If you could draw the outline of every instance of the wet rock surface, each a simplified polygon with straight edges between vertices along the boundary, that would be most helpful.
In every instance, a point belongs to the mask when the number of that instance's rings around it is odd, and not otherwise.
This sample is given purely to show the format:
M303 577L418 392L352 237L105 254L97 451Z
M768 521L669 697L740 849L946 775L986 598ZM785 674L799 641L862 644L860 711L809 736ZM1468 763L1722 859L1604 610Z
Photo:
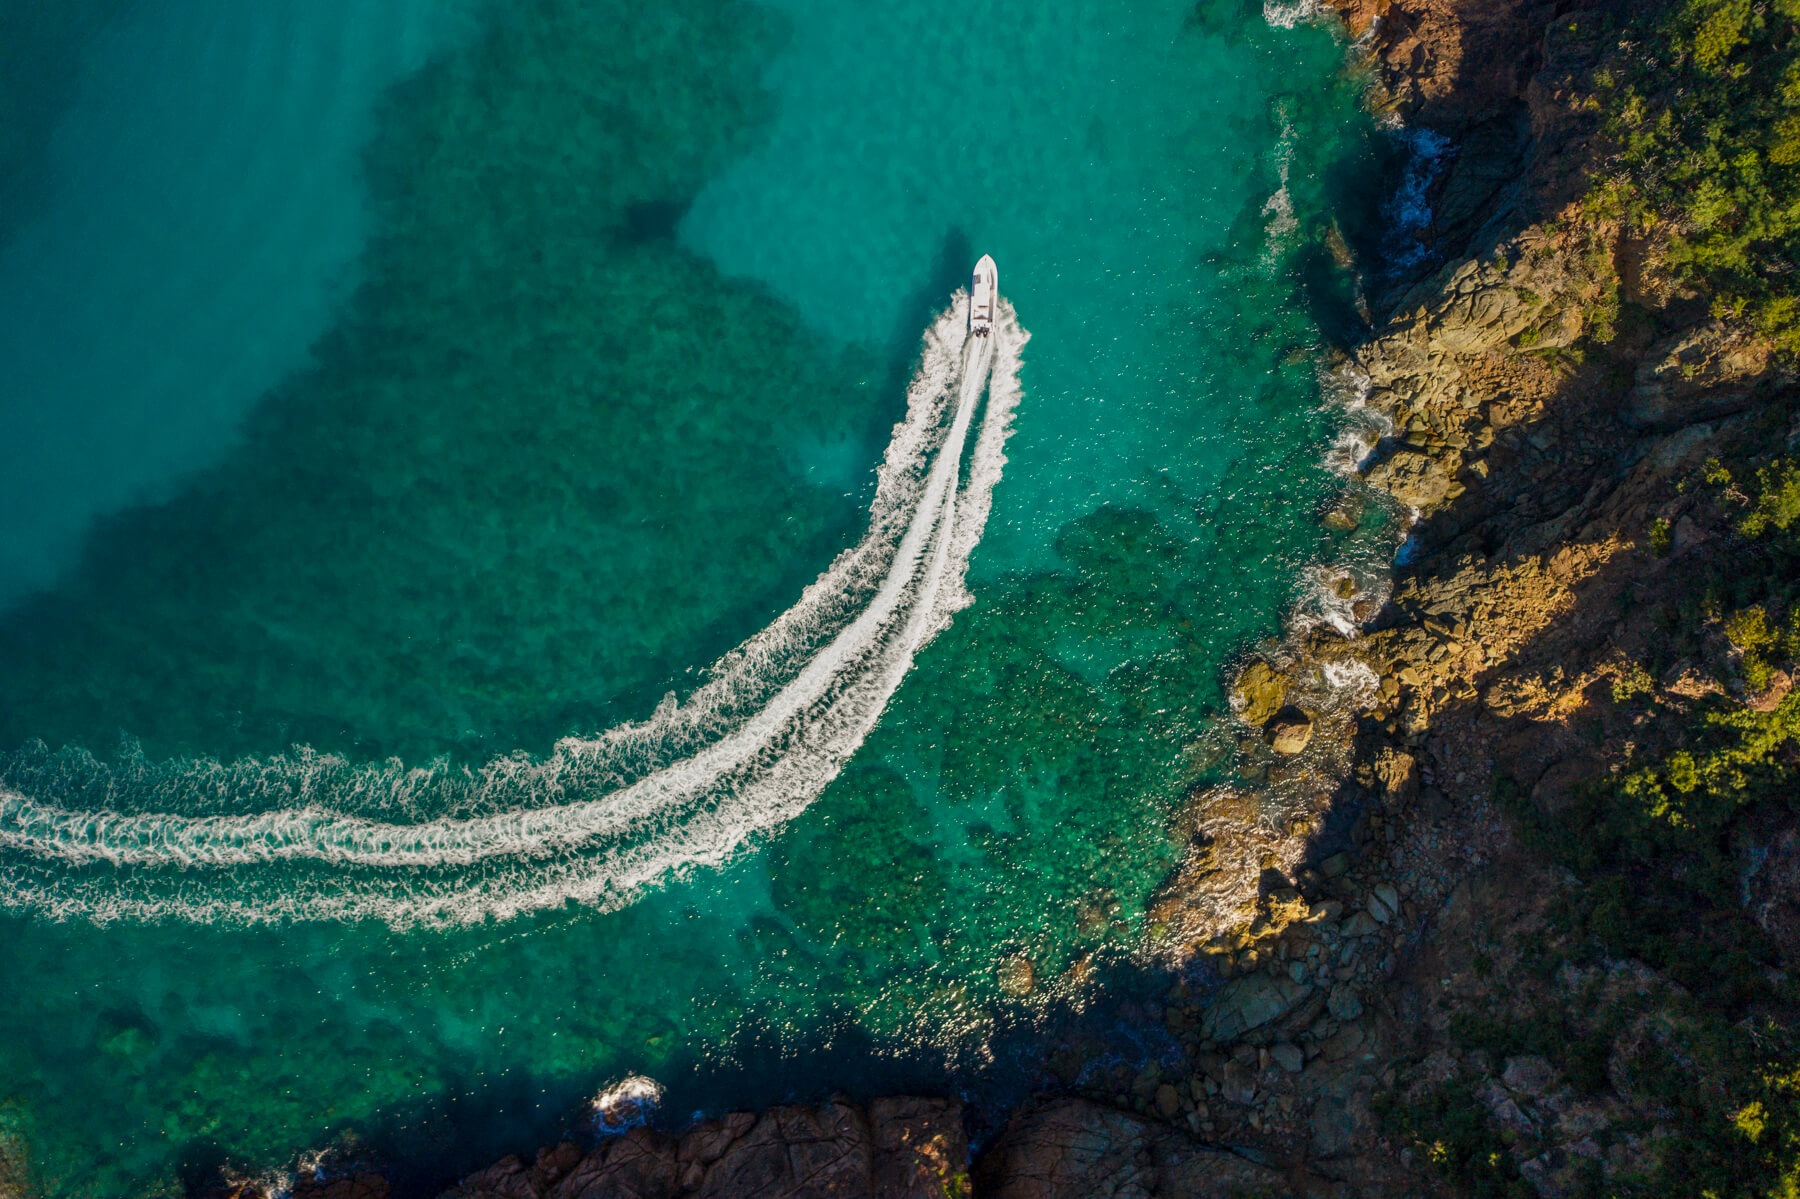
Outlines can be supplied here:
M1266 724L1285 704L1292 682L1266 663L1258 661L1251 664L1239 675L1234 687L1234 697L1240 716L1248 725L1259 726Z

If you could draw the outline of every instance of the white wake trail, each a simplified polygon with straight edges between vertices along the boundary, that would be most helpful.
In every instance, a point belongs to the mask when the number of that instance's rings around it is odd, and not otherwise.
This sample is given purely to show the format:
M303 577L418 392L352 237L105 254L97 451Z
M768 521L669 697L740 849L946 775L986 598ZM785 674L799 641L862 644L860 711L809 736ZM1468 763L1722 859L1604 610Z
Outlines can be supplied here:
M515 754L474 771L349 763L310 753L237 763L179 763L146 777L112 778L90 763L82 791L165 797L190 810L221 806L239 786L268 810L244 814L67 808L0 787L0 904L90 919L180 917L195 919L381 918L396 924L462 922L574 902L616 908L670 873L723 863L752 836L794 817L823 790L871 730L919 651L970 600L962 581L1000 476L1026 334L1003 301L991 338L966 337L966 295L928 328L918 371L881 467L867 533L770 625L721 659L684 704L667 698L651 719L588 738L566 738L542 761ZM435 799L438 812L458 807L484 814L402 822L374 818L360 811L413 811ZM968 432L985 390L989 398L964 479Z

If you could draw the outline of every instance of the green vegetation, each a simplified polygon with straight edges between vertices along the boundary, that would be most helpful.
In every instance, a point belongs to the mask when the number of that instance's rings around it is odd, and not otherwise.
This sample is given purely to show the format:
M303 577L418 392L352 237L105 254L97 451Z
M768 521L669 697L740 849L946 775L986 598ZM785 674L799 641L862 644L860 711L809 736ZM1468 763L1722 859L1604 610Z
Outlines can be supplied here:
M1622 219L1641 229L1664 227L1669 231L1670 262L1678 275L1711 293L1717 313L1746 316L1786 350L1800 349L1800 278L1789 265L1800 258L1800 0L1679 0L1645 7L1621 47L1625 58L1598 72L1609 133L1618 147L1614 168L1594 189L1589 206L1598 216Z
M1642 665L1637 663L1627 663L1622 666L1619 676L1614 679L1611 689L1614 703L1625 704L1641 696L1653 694L1656 688L1656 681Z
M1709 464L1708 480L1720 490L1725 501L1741 507L1733 525L1747 541L1754 570L1750 571L1751 591L1762 591L1724 616L1722 631L1740 657L1743 675L1750 690L1759 693L1770 687L1776 662L1800 659L1800 460L1781 458L1759 466L1749 495L1737 486L1731 472L1716 463Z
M1703 838L1712 845L1741 808L1760 799L1785 797L1793 781L1793 770L1783 754L1800 736L1800 698L1791 696L1770 713L1713 709L1703 713L1693 731L1696 748L1676 750L1656 765L1632 771L1606 787L1598 805L1606 812L1589 831L1598 839L1579 848L1581 857L1592 860L1613 852L1629 852L1636 856L1691 848Z
M1794 411L1784 397L1768 403L1733 458L1711 462L1687 493L1703 492L1712 527L1730 528L1710 549L1711 567L1671 564L1647 660L1612 663L1611 710L1596 718L1624 749L1612 772L1548 812L1507 778L1496 787L1523 840L1575 877L1528 944L1514 944L1526 968L1452 1016L1455 1041L1494 1064L1522 1054L1548 1058L1575 1093L1626 1092L1670 1137L1623 1146L1642 1177L1592 1161L1573 1193L1592 1195L1800 1196L1800 982L1783 969L1786 930L1747 911L1750 865L1800 813L1800 691L1782 691L1800 661L1800 460L1777 453ZM1603 29L1591 13L1558 17L1549 40L1607 48L1592 76L1611 158L1594 181L1583 222L1557 230L1580 238L1578 278L1589 344L1606 344L1618 322L1645 319L1623 309L1612 259L1620 234L1653 242L1653 260L1711 301L1713 314L1754 328L1790 356L1800 345L1800 0L1657 0ZM1500 1128L1466 1081L1387 1095L1381 1116L1464 1194L1500 1196L1536 1194L1517 1167L1539 1151L1529 1130ZM1547 987L1559 1016L1506 1007L1509 986ZM1643 531L1651 554L1668 559L1676 547L1671 519L1657 516ZM1601 1134L1601 1155L1653 1130L1649 1122ZM1642 962L1671 985L1652 983L1630 963ZM1658 680L1690 682L1673 692Z
M1779 698L1769 690L1777 672L1800 657L1800 579L1792 568L1800 553L1800 526L1783 520L1787 491L1793 484L1793 463L1779 460L1757 469L1755 494L1740 493L1728 468L1710 463L1707 476L1720 504L1740 508L1734 523L1743 541L1730 549L1730 576L1717 569L1700 583L1700 593L1675 606L1665 654L1708 662L1723 690L1701 701L1683 705L1665 697L1651 701L1653 751L1632 760L1614 776L1586 791L1554 820L1515 802L1545 850L1588 879L1592 905L1586 920L1598 940L1646 960L1691 989L1729 1003L1767 992L1767 984L1756 981L1774 959L1762 936L1738 914L1739 873L1730 835L1748 813L1800 811L1800 690ZM1624 705L1651 693L1660 663L1628 663L1613 686L1613 700Z
M1427 1163L1458 1185L1459 1192L1481 1199L1534 1199L1537 1193L1522 1177L1511 1146L1491 1129L1484 1106L1469 1085L1459 1083L1432 1090L1410 1104L1389 1093L1375 1102L1376 1113L1389 1132L1420 1148Z
M1752 537L1762 537L1773 531L1786 532L1800 516L1800 463L1790 459L1760 470L1758 476L1759 492L1752 509L1737 522L1740 532Z
M1582 797L1544 844L1576 870L1589 873L1625 861L1636 866L1681 857L1685 884L1708 902L1730 906L1735 873L1725 835L1739 815L1752 805L1794 803L1800 733L1800 691L1769 705L1743 702L1768 692L1777 672L1800 654L1800 529L1791 510L1800 504L1800 468L1783 458L1756 468L1751 493L1738 489L1732 469L1710 462L1705 476L1719 505L1737 511L1733 522L1740 539L1729 554L1730 569L1715 568L1695 594L1673 606L1662 661L1622 663L1611 688L1615 704L1628 704L1655 693L1655 678L1675 660L1689 658L1708 664L1723 692L1688 708L1653 702L1667 750L1639 761Z
M1622 664L1612 688L1613 701L1649 717L1620 771L1584 790L1552 816L1504 780L1498 791L1528 842L1581 880L1553 910L1534 973L1549 980L1570 964L1600 971L1620 961L1642 961L1679 988L1665 993L1587 996L1560 1028L1537 1020L1523 1026L1459 1015L1458 1038L1499 1058L1530 1052L1552 1059L1577 1089L1624 1085L1674 1116L1663 1124L1683 1131L1661 1148L1655 1179L1642 1194L1788 1195L1800 1184L1800 1033L1788 1015L1800 1001L1800 985L1782 972L1779 948L1743 907L1745 838L1800 814L1800 691L1776 700L1771 684L1800 654L1800 473L1791 459L1754 459L1708 464L1704 478L1716 508L1736 532L1713 571L1694 580L1691 593L1669 607L1663 661ZM1391 1116L1401 1126L1444 1143L1444 1167L1478 1194L1506 1194L1511 1178L1483 1167L1486 1142L1416 1104ZM1696 701L1659 692L1654 680L1673 660L1702 662L1720 689Z

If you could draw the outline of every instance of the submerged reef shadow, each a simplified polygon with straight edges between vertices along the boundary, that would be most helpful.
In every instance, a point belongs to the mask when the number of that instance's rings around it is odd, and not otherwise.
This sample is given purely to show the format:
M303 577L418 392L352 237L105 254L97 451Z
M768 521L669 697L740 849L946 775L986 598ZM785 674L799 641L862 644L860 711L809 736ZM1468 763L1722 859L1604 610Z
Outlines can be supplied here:
M1218 644L1231 638L1198 607L1186 611L1182 562L1197 557L1142 512L1107 507L1065 527L1070 569L1019 581L1012 599L985 597L945 636L938 684L978 662L992 698L951 711L946 688L923 686L911 706L895 709L885 731L956 721L942 743L957 754L953 775L972 792L975 780L1012 781L1044 766L996 746L995 729L1066 747L1061 795L1015 785L992 805L1013 810L1011 826L971 832L970 845L1007 862L1045 861L1039 881L1069 909L1106 874L1108 859L1136 859L1116 830L1153 839L1164 795L1136 795L1134 785L1180 755L1217 686ZM977 1125L1001 1120L1012 1099L1037 1086L1068 1084L1095 1059L1126 1064L1166 1050L1152 1009L1172 986L1186 985L1160 967L1124 961L1096 965L1091 1004L1064 1014L1092 1049L1063 1055L1054 1015L997 1016L989 1060L945 1063L861 1031L848 1010L801 1036L754 1027L718 1053L667 1060L656 1072L668 1087L670 1120L685 1107L753 1106L846 1088L864 1096L892 1090L957 1090L975 1099ZM506 1149L525 1149L548 1127L578 1125L581 1105L605 1079L595 1076L499 1070L452 1081L430 1100L395 1105L356 1126L366 1151L394 1163L402 1194L429 1195L456 1173L484 1165ZM626 283L653 275L681 209L661 183L640 191L623 187L596 237L591 209L557 200L552 212L513 210L518 232L554 267L522 276L545 295L562 297L568 270L557 253L587 253L590 241L608 243ZM1016 630L1043 628L1101 635L1135 630L1167 646L1106 675L1085 676L1047 647L1021 643ZM975 249L965 231L949 230L933 274L902 315L897 337L909 357L925 317L966 277ZM429 219L396 253L438 249L464 207L426 189L402 189ZM490 315L530 363L545 349L516 310L538 299L530 286L500 295ZM463 644L468 657L493 656L479 681L490 687L538 689L540 675L493 667L503 646ZM613 333L576 304L561 312L579 343ZM446 281L435 272L396 273L392 286L438 296ZM1258 361L1282 358L1281 346L1306 340L1297 320L1282 323L1273 344L1253 351ZM484 382L467 345L453 345L444 360L477 389ZM389 352L388 327L372 323L349 333L363 350ZM610 515L627 497L610 483L588 498L594 511ZM192 1141L188 1158L200 1175L222 1155L204 1139ZM578 696L545 719L550 726L596 710ZM1016 908L1035 922L1045 907L1041 894L1019 895ZM1230 513L1236 543L1257 518ZM424 437L454 444L441 424L426 424ZM452 147L455 167L485 157ZM338 436L358 432L353 421L326 425ZM1290 273L1270 282L1270 295L1292 284ZM176 642L168 652L184 668L186 647ZM435 487L439 479L425 475L407 483ZM322 403L311 415L333 415Z
M49 6L25 2L0 4L0 127L7 131L0 143L0 250L8 246L20 229L44 209L56 184L51 142L64 115L78 100L89 49L131 5L128 0L61 0Z
M0 755L37 740L110 754L125 732L154 756L268 756L298 744L366 759L478 761L645 715L693 664L711 661L778 612L857 531L862 506L801 476L786 449L795 439L873 441L889 424L860 400L881 362L849 347L821 348L790 304L719 271L672 240L692 195L764 134L772 108L760 72L786 36L773 16L748 4L694 5L685 24L600 0L568 0L496 19L485 36L394 86L383 103L363 168L376 225L364 250L365 281L302 369L258 401L235 454L170 500L119 512L90 531L79 566L59 586L0 613ZM542 130L555 129L570 149L546 158Z
M1134 1074L1147 1063L1175 1061L1180 1043L1156 1027L1165 995L1173 988L1207 988L1206 976L1121 958L1096 965L1091 1000L1076 1003L1064 998L1013 1011L997 1010L982 1049L948 1062L875 1037L848 1011L840 1011L803 1039L763 1025L746 1026L727 1044L704 1056L685 1052L650 1069L625 1057L606 1079L512 1070L459 1077L432 1099L392 1105L346 1129L322 1152L307 1153L287 1167L330 1178L378 1165L396 1199L430 1199L510 1152L525 1156L560 1141L589 1148L609 1135L596 1121L592 1101L603 1088L624 1077L647 1072L662 1090L649 1124L670 1134L730 1111L758 1110L785 1103L811 1104L839 1094L859 1103L894 1093L959 1098L965 1103L965 1124L976 1149L999 1133L1011 1113L1032 1094L1093 1084L1101 1072ZM176 1177L187 1195L208 1199L234 1193L221 1180L244 1177L243 1165L215 1141L201 1136L179 1151Z

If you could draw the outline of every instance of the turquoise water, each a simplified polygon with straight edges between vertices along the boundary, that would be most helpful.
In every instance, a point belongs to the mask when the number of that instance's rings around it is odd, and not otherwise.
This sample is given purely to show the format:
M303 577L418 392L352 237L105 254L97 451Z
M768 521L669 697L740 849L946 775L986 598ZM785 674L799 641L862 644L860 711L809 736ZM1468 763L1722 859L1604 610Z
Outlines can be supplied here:
M0 406L0 601L47 582L74 558L83 526L98 515L167 490L170 481L221 456L255 399L301 361L354 286L369 217L355 170L381 91L473 28L471 5L438 0L398 0L378 6L286 0L253 8L200 0L165 0L139 5L82 0L66 5L7 4L0 33L10 33L7 85L20 93L7 122L50 126L39 139L37 168L0 159L12 189L38 201L7 205L0 255L0 359L7 363L8 402ZM55 122L31 109L59 96L68 103Z
M1308 355L1343 327L1348 287L1324 246L1333 219L1359 245L1378 149L1329 30L1270 28L1255 4L877 5L602 0L265 7L159 0L111 11L62 41L65 104L41 161L43 203L0 252L9 359L26 365L0 404L13 470L0 539L0 866L4 888L0 1116L57 1195L171 1193L222 1165L261 1171L328 1143L367 1145L420 1185L554 1134L602 1084L638 1071L668 1083L671 1111L893 1085L1002 1091L1034 1076L1032 1031L1080 1009L1138 942L1144 899L1174 859L1169 816L1191 784L1222 768L1220 668L1292 603L1302 568L1334 552L1312 518L1335 486L1319 465L1333 429ZM952 296L980 252L993 253L1016 321L969 360Z

